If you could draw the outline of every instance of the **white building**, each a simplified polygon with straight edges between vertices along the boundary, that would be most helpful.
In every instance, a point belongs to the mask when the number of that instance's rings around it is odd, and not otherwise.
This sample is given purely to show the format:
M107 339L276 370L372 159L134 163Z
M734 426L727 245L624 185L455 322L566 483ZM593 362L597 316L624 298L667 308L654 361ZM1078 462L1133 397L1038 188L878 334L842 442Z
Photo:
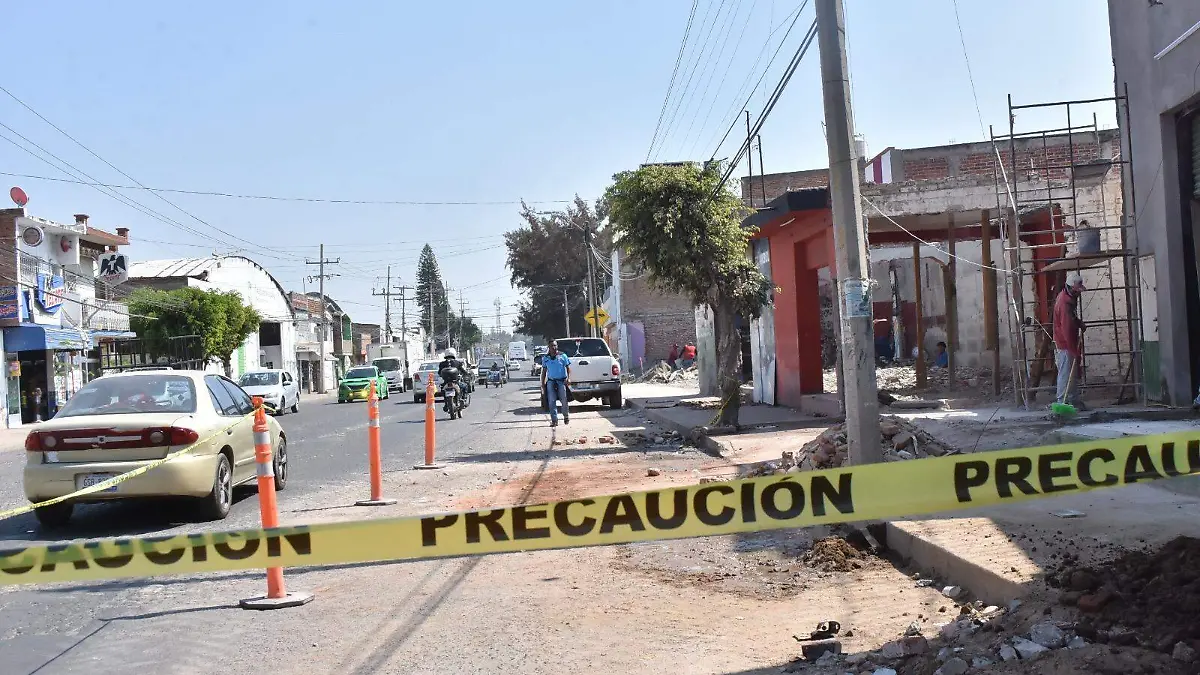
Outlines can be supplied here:
M235 379L245 372L264 367L281 368L298 377L295 320L286 292L267 270L251 259L241 256L213 256L205 258L194 258L135 262L131 266L129 283L134 286L166 290L188 287L204 290L237 291L247 305L256 310L262 318L259 330L251 334L232 356L232 374ZM221 363L212 363L209 368L215 372L223 371Z
M295 357L298 369L297 380L302 391L312 393L319 392L323 381L328 389L336 385L335 362L336 364L334 334L341 330L340 322L328 304L322 322L320 298L293 292L288 297L295 319L296 330ZM325 358L321 363L322 341ZM330 330L323 330L326 325Z

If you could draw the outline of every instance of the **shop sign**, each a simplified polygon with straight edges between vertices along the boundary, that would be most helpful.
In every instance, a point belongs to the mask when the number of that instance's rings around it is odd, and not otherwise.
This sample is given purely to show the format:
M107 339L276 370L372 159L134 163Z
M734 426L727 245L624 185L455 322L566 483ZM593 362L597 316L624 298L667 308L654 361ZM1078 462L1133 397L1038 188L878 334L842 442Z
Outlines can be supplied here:
M60 308L63 302L63 295L65 291L65 285L63 277L58 275L49 275L39 274L37 278L37 290L36 299L38 304L47 312L53 312Z
M16 286L0 286L0 319L19 319L19 307L18 290Z

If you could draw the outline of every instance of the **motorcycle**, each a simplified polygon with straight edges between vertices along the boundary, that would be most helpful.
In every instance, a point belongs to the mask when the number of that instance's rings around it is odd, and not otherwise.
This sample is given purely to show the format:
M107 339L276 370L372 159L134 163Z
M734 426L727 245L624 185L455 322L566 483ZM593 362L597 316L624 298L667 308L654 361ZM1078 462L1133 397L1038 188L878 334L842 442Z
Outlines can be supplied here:
M458 418L459 420L462 415L462 410L469 406L470 402L470 393L468 389L455 382L444 384L444 411L448 413L451 420Z

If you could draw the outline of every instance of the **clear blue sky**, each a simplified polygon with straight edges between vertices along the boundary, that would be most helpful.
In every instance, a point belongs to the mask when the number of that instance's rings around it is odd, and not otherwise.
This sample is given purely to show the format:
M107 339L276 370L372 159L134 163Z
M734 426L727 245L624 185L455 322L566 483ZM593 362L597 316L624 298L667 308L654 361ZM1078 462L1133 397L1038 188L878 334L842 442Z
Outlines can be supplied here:
M148 186L254 194L376 200L464 201L562 200L600 195L614 172L637 166L647 155L691 4L690 0L644 2L360 3L353 7L308 1L192 4L149 2L18 3L5 11L10 57L0 83L114 165ZM470 314L494 317L493 299L501 298L508 316L518 295L507 283L501 234L521 224L514 205L430 206L352 205L251 201L202 196L164 195L198 218L266 248L252 253L288 288L300 290L319 242L343 262L327 289L358 320L382 320L381 299L369 295L389 261L399 280L414 281L416 255L425 241L433 244L449 287L464 288ZM846 0L856 122L872 153L887 146L912 147L982 139L951 0ZM1005 95L1026 102L1111 96L1113 76L1104 0L958 0L984 123L1005 125ZM785 30L775 30L800 3L789 0L700 0L668 116L679 105L656 158L671 160L730 156L736 141L717 149L716 140L743 106L734 96L749 76L756 81ZM135 259L181 257L247 248L142 191L125 191L129 197L207 235L185 233L84 186L0 176L31 194L30 213L62 221L85 211L99 228L131 227ZM818 56L814 45L762 131L768 172L825 166ZM0 120L102 182L130 182L0 93ZM810 3L749 106L754 115L813 17ZM61 173L0 140L0 171L62 177ZM1021 124L1062 125L1023 114ZM1101 124L1113 125L1112 111L1102 109Z

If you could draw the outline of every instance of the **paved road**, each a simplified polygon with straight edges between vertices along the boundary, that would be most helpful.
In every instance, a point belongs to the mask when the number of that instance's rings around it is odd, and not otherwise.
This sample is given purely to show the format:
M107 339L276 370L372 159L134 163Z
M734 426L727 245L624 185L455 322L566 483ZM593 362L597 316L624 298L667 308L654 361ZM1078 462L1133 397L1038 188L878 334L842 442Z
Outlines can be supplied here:
M125 672L139 665L161 673L210 672L212 663L230 657L204 626L176 626L194 611L226 609L234 599L262 586L261 571L31 587L0 587L0 674L90 672L94 673ZM325 515L353 503L355 493L367 497L366 406L311 399L303 403L299 413L278 418L288 436L291 471L288 489L279 494L283 521L297 522ZM533 382L515 380L501 390L478 388L463 420L449 421L438 406L438 460L454 465L501 463L527 453L534 423ZM213 522L191 521L186 504L166 500L84 506L60 539L199 531L257 526L258 506L253 489L242 490L228 520ZM409 472L424 454L424 406L413 404L411 394L380 403L385 473ZM0 452L0 507L17 506L24 502L20 481L23 451ZM43 537L32 514L0 522L0 547L41 542ZM229 647L252 655L255 649L243 640L231 640ZM426 501L414 492L395 495L410 503ZM163 610L184 600L191 609ZM187 656L164 665L167 653ZM192 618L203 623L211 611ZM214 624L211 634L223 630Z
M367 491L367 409L365 403L338 404L327 396L303 401L300 412L277 417L288 438L291 475L287 489L279 494L280 510L302 512L309 507L320 508L320 492L350 484L361 484ZM144 501L78 506L69 528L51 538L66 539L159 534L257 526L259 518L255 489L251 487L237 490L233 511L226 520L212 523L194 521L186 501L172 500ZM501 390L478 387L462 420L449 421L437 403L437 442L439 459L451 459L487 447L494 432L517 428L531 411L522 388L532 386L532 381L515 380ZM414 404L411 392L380 402L384 472L402 471L424 460L424 405ZM0 451L0 510L25 504L21 485L21 467L25 460L22 450ZM0 546L46 541L32 513L0 521Z

